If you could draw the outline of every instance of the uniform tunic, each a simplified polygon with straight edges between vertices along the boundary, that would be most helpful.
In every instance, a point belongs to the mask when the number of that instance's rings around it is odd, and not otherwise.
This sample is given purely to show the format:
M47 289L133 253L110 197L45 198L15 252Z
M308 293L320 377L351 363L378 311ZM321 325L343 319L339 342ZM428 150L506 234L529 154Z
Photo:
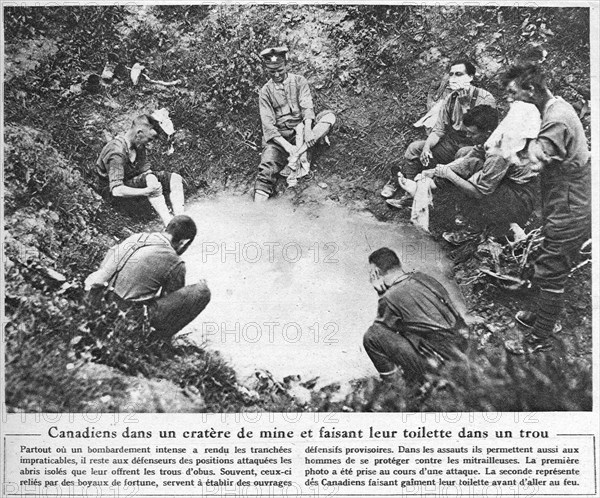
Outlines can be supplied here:
M110 249L101 264L100 268L95 274L94 280L98 283L109 282L118 298L129 301L146 301L175 291L185 286L185 263L176 253L167 237L161 233L152 233L148 234L136 234L129 237L124 241Z
M307 79L302 76L289 73L282 84L277 84L270 80L261 89L259 97L259 107L263 132L263 143L268 142L279 135L289 139L294 133L294 129L297 125L307 119L315 119L314 107Z
M363 342L367 353L380 373L385 374L394 371L397 365L401 367L406 378L411 381L422 380L426 370L450 357L454 356L459 338L457 331L464 323L445 288L434 278L419 272L401 275L379 299L376 319L365 335Z
M160 334L170 337L194 319L207 305L210 300L210 291L204 282L185 287L185 264L173 248L167 236L163 233L144 233L132 235L121 243L111 248L102 262L99 270L89 276L85 283L87 287L108 285L108 299L116 301L120 308L127 310L147 307L150 323Z
M112 190L116 187L123 185L134 188L143 188L147 186L146 175L150 173L154 174L160 182L163 188L163 193L170 193L170 172L153 172L148 161L145 147L137 148L135 161L131 161L129 154L129 145L125 137L119 136L106 143L97 160L95 171L97 176L96 189L103 197L107 198L111 197Z

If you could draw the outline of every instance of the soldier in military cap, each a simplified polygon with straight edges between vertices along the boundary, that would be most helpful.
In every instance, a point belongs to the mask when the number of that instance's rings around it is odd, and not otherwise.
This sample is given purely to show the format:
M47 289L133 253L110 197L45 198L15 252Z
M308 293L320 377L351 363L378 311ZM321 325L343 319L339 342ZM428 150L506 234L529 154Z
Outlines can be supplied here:
M287 47L269 47L260 53L263 60L265 69L270 79L262 88L259 95L259 104L263 133L263 147L258 174L255 185L254 201L265 201L272 195L277 179L277 174L289 172L288 164L293 168L302 154L330 131L335 122L335 114L330 111L323 111L315 116L312 97L306 78L287 72Z

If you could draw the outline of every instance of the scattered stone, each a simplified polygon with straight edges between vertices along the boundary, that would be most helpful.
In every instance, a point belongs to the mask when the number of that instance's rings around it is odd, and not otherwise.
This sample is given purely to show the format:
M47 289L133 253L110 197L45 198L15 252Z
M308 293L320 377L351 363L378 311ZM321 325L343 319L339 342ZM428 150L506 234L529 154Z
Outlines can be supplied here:
M107 100L103 102L103 104L104 106L112 109L117 110L121 108L121 105L116 102L117 101L111 100Z
M66 282L67 278L62 274L50 268L44 268L44 271L48 277L58 282Z
M130 75L132 82L134 86L138 84L140 76L141 76L142 72L145 68L146 67L138 63L135 63L133 67L131 69Z

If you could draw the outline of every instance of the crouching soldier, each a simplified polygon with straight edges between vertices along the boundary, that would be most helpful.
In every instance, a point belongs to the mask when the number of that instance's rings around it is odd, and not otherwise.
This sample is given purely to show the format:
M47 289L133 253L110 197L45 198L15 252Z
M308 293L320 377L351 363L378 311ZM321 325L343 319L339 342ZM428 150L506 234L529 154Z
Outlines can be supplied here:
M328 134L335 122L335 115L330 111L323 111L315 116L313 102L307 80L303 76L287 73L286 56L288 50L285 46L264 49L260 54L263 59L265 68L270 80L262 87L259 97L259 104L263 135L263 147L258 174L255 185L254 201L266 201L273 193L278 174L285 176L291 175L295 180L307 173L310 166L304 153Z
M161 337L169 339L200 314L210 301L210 292L204 280L185 287L185 264L180 257L195 239L197 229L194 221L186 215L178 215L171 220L163 232L134 234L121 243L112 247L107 254L101 264L100 269L90 275L85 282L85 288L93 295L100 295L109 302L115 302L119 308L125 311L138 309L148 316L151 325ZM89 303L99 303L98 299L91 298Z
M454 305L447 291L437 280L421 272L405 273L396 252L384 247L373 252L369 257L371 282L380 296L376 320L365 334L363 341L365 350L384 381L393 381L402 375L408 384L418 385L424 382L428 373L433 373L447 360L461 358L460 350L464 347L464 340L460 332L466 326L461 314Z

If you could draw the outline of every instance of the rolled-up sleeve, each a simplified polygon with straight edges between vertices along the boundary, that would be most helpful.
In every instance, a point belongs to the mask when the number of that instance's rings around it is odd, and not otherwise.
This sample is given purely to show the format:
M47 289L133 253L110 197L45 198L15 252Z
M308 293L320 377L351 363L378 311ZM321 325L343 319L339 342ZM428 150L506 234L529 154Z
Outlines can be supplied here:
M259 99L259 108L262 126L264 140L267 142L276 137L282 136L276 126L276 115L266 89L264 88L260 90Z
M124 181L125 169L125 163L127 160L121 153L114 152L108 156L105 161L109 183L109 190L112 192L113 189L118 186L123 185Z
M567 143L569 139L569 133L565 123L555 121L553 122L543 123L537 139L538 144L540 145L551 163L554 160L563 161L567 155Z
M446 96L440 108L437 120L431 132L434 133L440 137L443 137L446 133L446 128L450 125L451 121L451 111L450 107L452 94L448 94L450 95Z
M301 110L303 121L308 119L315 120L314 106L308 82L305 77L298 76L299 101L299 105Z
M509 162L501 156L494 155L486 158L485 162L481 171L479 171L469 178L469 182L484 196L491 195L496 189L505 176L509 167Z

